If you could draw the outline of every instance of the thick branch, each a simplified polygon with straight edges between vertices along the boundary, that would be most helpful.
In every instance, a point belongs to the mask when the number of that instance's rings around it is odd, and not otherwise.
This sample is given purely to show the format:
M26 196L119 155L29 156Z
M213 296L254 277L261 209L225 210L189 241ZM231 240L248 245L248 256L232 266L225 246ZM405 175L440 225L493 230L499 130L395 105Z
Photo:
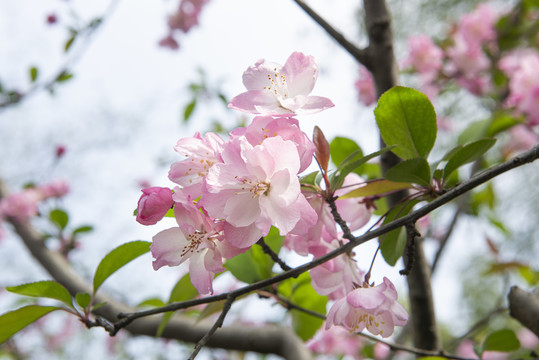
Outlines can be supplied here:
M508 295L510 314L512 316L538 336L539 336L539 294L537 291L532 293L524 291L515 285L511 289Z

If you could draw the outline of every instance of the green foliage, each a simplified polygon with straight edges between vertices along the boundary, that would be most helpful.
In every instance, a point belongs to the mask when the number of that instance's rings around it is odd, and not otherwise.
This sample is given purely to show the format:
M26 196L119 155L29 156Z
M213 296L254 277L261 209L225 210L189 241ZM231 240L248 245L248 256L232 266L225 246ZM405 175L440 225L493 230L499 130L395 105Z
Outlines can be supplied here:
M507 329L503 329L489 334L483 343L482 348L482 352L487 351L495 351L508 352L518 350L520 347L520 343L515 334L513 330Z
M95 272L93 283L93 292L96 293L98 289L107 278L119 269L136 258L149 251L150 242L142 241L133 241L121 245L110 252L102 259Z
M85 309L90 305L91 299L91 295L87 293L77 293L75 297L76 302L81 308Z
M183 116L183 121L186 122L188 121L192 114L196 106L197 102L197 98L195 97L185 106Z
M359 188L351 191L339 197L341 199L370 196L388 193L389 192L410 188L413 186L411 183L395 182L383 179L378 180L374 180Z
M339 166L351 153L356 153L358 157L363 157L363 153L359 145L354 141L348 138L342 137L335 137L330 144L330 153L331 159L335 166ZM360 174L358 167L355 171Z
M383 258L389 265L394 266L400 257L401 257L407 241L406 230L404 227L400 227L387 233L387 234L380 239L381 243L380 248ZM413 200L396 205L388 214L384 220L382 226L392 221L408 214L413 208L413 207L417 202L417 200Z
M176 283L171 292L168 303L186 301L195 298L198 294L198 292L191 282L189 272ZM160 337L166 326L168 322L174 313L172 312L168 312L163 315L163 319L160 324L158 328L156 336ZM163 303L155 306L163 306L166 304Z
M366 156L363 156L361 149L359 149L348 156L343 160L334 173L332 173L329 179L331 184L331 189L334 190L339 189L342 185L346 176L364 164L371 159L376 157L392 149L392 147L387 147Z
M485 138L486 139L481 139L460 147L449 155L448 161L444 169L444 173L443 177L444 181L446 180L453 171L466 164L472 162L476 160L487 152L495 143L497 139Z
M228 270L239 280L250 284L270 277L272 273L273 261L269 255L265 254L260 246L253 246L246 251L246 252L226 261L224 267ZM274 252L278 253L284 241L284 237L279 235L277 228L272 227L269 233L265 238L266 243Z
M49 214L49 218L51 222L55 224L60 230L64 230L68 223L69 219L69 218L68 214L64 211L60 209L53 209Z
M326 310L327 297L319 295L313 288L311 284L311 279L308 273L304 273L295 279L291 278L284 281L280 284L278 289L280 293L292 303L306 309L319 313L324 314ZM322 325L324 320L296 309L290 311L292 318L292 322L294 330L299 337L305 341L311 338Z
M25 284L11 287L7 287L6 290L21 295L33 297L40 297L49 298L61 301L69 307L73 308L71 295L66 288L62 285L55 281L42 281Z
M431 103L425 95L418 91L410 88L396 86L384 93L379 100L378 105L374 111L377 123L382 137L387 146L397 145L392 151L404 160L420 157L427 158L435 142L437 130L436 121L436 115L433 107Z
M45 315L53 311L61 309L62 308L51 306L47 306L29 305L4 314L0 316L0 343L2 343L8 339L16 333Z
M57 82L64 82L71 79L73 76L73 74L72 74L67 71L63 71L57 76L56 81Z
M32 66L29 71L30 77L31 82L35 82L37 79L39 74L38 69L34 66Z
M77 227L77 228L73 230L73 235L84 233L87 233L93 231L93 227L89 225L82 225L84 226Z
M426 159L420 157L403 161L393 167L386 172L386 178L391 181L398 182L414 183L422 186L429 187L431 178L429 165Z

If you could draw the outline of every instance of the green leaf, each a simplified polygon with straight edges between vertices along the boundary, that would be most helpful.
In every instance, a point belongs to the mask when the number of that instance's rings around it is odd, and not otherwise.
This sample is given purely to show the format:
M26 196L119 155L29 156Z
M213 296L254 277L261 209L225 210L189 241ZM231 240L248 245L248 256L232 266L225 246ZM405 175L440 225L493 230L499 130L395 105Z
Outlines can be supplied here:
M73 231L73 235L90 232L93 231L93 227L89 225L84 225L79 227L74 230Z
M66 42L64 46L64 52L68 52L71 47L73 44L76 37L78 33L75 31L71 31L72 34Z
M137 304L137 307L161 307L166 305L166 303L162 300L158 298L149 298Z
M37 79L39 73L37 68L33 66L33 67L30 68L30 78L31 82L35 82Z
M391 181L398 182L415 183L429 188L431 177L429 164L425 158L413 158L415 159L406 160L397 164L386 172L386 178Z
M260 246L253 246L244 253L238 255L233 258L226 261L224 267L228 270L239 280L251 284L258 281L269 278L272 274L273 261L269 255L265 254ZM269 233L265 238L265 241L272 250L279 249L285 237L278 235L278 231L276 228L272 227Z
M7 287L6 290L21 295L33 297L41 297L54 299L62 302L72 308L73 308L71 295L65 287L57 282L48 280L46 281L42 281L25 284L11 287Z
M196 106L197 100L197 99L195 96L185 107L183 115L183 122L187 122L191 116Z
M62 309L58 307L48 306L29 305L13 311L0 315L0 344L7 340L16 333L45 315L53 311Z
M517 350L520 348L520 343L515 334L512 330L507 329L503 329L492 333L488 336L483 343L482 348L482 352L487 351L494 351L509 352Z
M396 86L384 93L380 98L377 106L374 111L377 123L382 137L387 146L398 145L392 151L397 155L403 159L410 159L420 157L427 158L435 142L437 130L436 121L436 114L431 103L425 95L418 91L410 88Z
M444 169L444 174L443 179L446 180L453 171L466 164L474 161L480 157L488 151L495 143L497 139L485 138L486 139L481 139L466 145L451 154L446 165Z
M93 283L93 292L96 293L98 289L106 279L116 271L134 259L148 252L151 244L150 242L142 241L134 241L121 245L110 252L102 259L95 272Z
M198 292L194 286L192 285L189 273L185 274L176 284L172 290L169 299L169 303L174 302L179 302L189 300L195 298L198 294Z
M381 237L380 241L382 241L380 248L382 254L385 260L389 265L394 266L402 254L407 242L406 229L401 227L386 233L385 237ZM394 220L407 215L418 201L416 200L396 205L389 213L384 220L382 226Z
M64 211L60 209L53 209L49 214L49 218L51 222L53 222L60 230L64 230L69 220L68 214Z
M360 157L364 157L362 151L358 144L354 141L350 139L343 137L336 137L331 141L330 148L330 154L332 162L338 167L350 154L355 153Z
M375 152L370 154L366 156L363 156L361 149L358 150L351 154L343 160L335 172L330 175L330 181L332 190L338 190L342 185L346 176L364 164L371 159L376 157L392 149L392 147L387 147Z
M56 79L56 82L64 82L71 79L73 76L73 74L72 74L67 71L64 71L58 75Z
M458 144L462 144L461 145L472 142L487 136L487 132L491 122L489 118L485 120L482 120L471 123L458 137Z
M80 307L84 309L88 307L91 301L91 297L90 294L86 293L77 293L75 298L77 303Z
M401 190L413 187L414 186L410 183L395 182L383 179L369 181L365 186L351 191L339 197L341 199L370 196L388 193L389 192Z
M279 292L291 301L290 302L303 308L323 314L326 312L327 298L316 293L311 284L311 279L308 273L303 273L296 279L289 279L279 285ZM322 325L324 320L296 309L292 309L290 313L292 317L292 323L294 330L299 337L305 341L311 338Z
M300 184L315 185L317 185L316 182L317 175L319 174L319 171L314 171L300 178Z

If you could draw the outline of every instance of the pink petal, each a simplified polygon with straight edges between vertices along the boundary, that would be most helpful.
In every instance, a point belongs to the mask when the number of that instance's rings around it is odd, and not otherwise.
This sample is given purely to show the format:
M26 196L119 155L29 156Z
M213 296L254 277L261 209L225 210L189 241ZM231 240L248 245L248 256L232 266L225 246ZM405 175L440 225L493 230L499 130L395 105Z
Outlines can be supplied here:
M155 259L152 264L155 271L164 266L176 266L182 263L186 258L182 258L180 255L182 250L187 243L184 235L178 227L174 227L160 232L153 237L153 242L150 248L152 255Z
M372 310L382 305L387 298L375 288L368 287L370 288L358 288L348 294L347 298L347 302L352 306L356 308L360 308L368 310Z
M286 78L287 85L288 87L289 97L294 97L298 95L307 95L312 92L318 75L318 69L313 57L311 56L307 56L300 52L295 52L290 55L282 69L282 73Z

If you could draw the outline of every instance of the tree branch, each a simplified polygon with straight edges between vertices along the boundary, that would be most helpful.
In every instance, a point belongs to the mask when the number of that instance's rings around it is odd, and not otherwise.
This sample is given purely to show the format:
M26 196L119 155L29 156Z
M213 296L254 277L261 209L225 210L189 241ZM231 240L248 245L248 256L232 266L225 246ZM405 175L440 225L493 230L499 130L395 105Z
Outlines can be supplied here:
M311 360L312 356L303 343L290 328L271 325L257 326L242 325L240 326L228 326L217 331L207 342L207 346L232 350L248 351L277 354L289 360ZM91 286L83 279L77 275L71 265L60 253L52 251L44 246L41 235L28 223L11 218L7 219L35 259L45 268L54 279L66 287L73 296L78 292L92 293ZM163 338L175 339L186 342L196 343L212 328L208 325L195 323L192 318L175 315L170 320L162 335ZM96 310L93 314L104 319L113 324L116 320L119 313L134 313L136 309L114 299L97 293L95 301L98 303L106 301L106 305ZM155 337L161 322L161 317L148 317L129 324L126 328L132 335L145 335ZM7 196L7 191L4 183L0 179L0 198Z
M338 43L351 55L361 64L362 64L368 68L369 66L369 59L367 51L359 48L346 39L343 35L334 28L324 19L310 7L302 0L294 0L307 14L316 22Z
M115 321L119 313L123 313L125 318L131 318L128 322L121 318L127 330L134 334L155 336L161 319L147 316L185 308L187 304L201 304L225 299L229 296L237 297L299 275L352 249L361 244L407 224L413 222L467 192L499 175L523 165L535 161L539 156L539 145L529 151L476 175L467 181L457 186L419 209L378 228L357 237L352 237L349 243L310 262L275 276L227 293L180 303L174 303L159 308L138 312L126 305L115 300L98 294L96 298L96 302L107 302L107 305L97 309L95 313L111 322ZM263 327L235 326L218 330L208 341L208 346L246 351L253 351L261 353L274 353L295 360L309 359L310 356L299 338L288 328L269 326ZM65 286L73 295L79 292L91 292L89 285L74 273L67 260L58 253L51 251L44 246L40 235L27 223L23 223L15 219L8 219L32 254L57 281ZM191 321L180 316L174 316L163 333L163 337L176 339L188 342L196 342L209 331L209 327L204 325L194 325ZM4 185L0 182L0 198L7 194Z
M501 164L494 166L452 189L421 208L371 231L357 237L351 236L348 243L330 252L307 263L272 277L232 291L231 292L183 302L174 303L161 307L133 313L123 314L123 318L117 326L124 326L136 319L150 315L181 309L201 304L213 302L226 299L229 294L237 297L275 284L292 277L295 277L344 253L352 251L353 248L367 241L378 237L388 232L415 221L436 209L446 204L461 195L484 183L501 174L523 165L535 161L539 156L539 145L529 151Z
M539 294L537 291L533 292L528 292L524 291L517 286L513 286L508 295L510 315L537 335L539 337Z

